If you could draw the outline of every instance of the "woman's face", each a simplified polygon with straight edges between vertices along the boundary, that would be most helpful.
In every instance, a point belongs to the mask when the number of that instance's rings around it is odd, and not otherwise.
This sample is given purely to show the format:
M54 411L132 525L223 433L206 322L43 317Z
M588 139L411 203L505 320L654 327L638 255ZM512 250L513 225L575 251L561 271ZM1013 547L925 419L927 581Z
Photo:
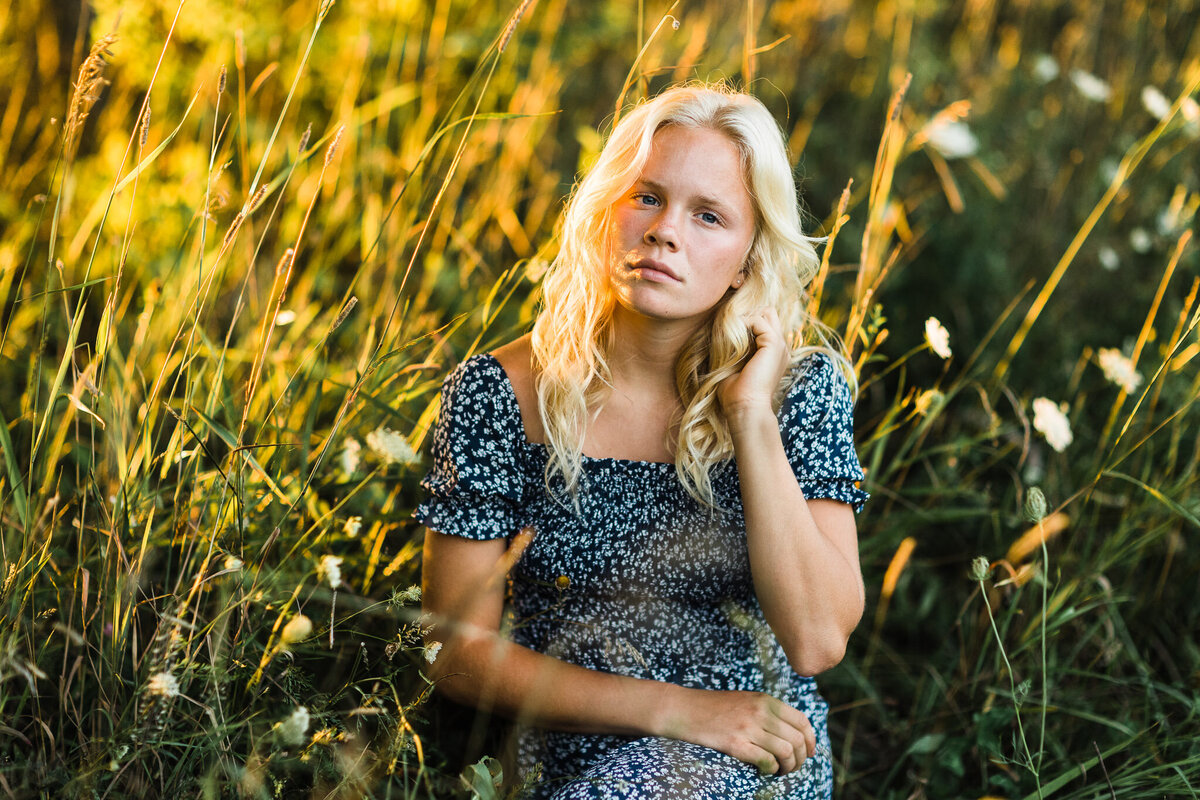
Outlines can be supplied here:
M738 149L726 135L710 129L667 126L654 135L650 154L636 181L614 205L611 212L614 261L609 278L620 306L641 315L662 320L704 320L730 289L740 285L740 276L756 231L752 203L743 178Z

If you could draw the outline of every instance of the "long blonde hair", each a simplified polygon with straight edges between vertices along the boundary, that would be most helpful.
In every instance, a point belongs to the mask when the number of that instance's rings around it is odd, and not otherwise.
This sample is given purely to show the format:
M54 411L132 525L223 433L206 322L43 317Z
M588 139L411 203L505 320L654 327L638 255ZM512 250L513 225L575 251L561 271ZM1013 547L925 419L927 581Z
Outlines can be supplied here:
M654 134L666 126L710 129L724 134L737 147L755 215L755 236L746 260L743 285L720 302L709 326L703 326L686 343L676 363L675 376L682 407L674 450L677 476L687 491L700 502L715 507L710 468L733 455L732 439L718 403L717 386L740 369L753 344L743 318L759 308L774 306L785 332L791 333L793 363L815 350L824 350L845 363L823 327L810 313L806 288L819 266L812 239L804 235L791 168L782 132L769 111L755 98L717 83L676 86L633 108L617 123L591 171L577 184L564 213L559 251L543 281L543 306L532 331L532 344L539 409L549 452L546 474L547 488L556 473L564 479L566 491L574 498L582 476L582 446L591 412L601 404L612 381L606 358L611 349L613 297L609 287L611 207L636 181L648 157ZM786 375L776 394L777 407L791 380Z

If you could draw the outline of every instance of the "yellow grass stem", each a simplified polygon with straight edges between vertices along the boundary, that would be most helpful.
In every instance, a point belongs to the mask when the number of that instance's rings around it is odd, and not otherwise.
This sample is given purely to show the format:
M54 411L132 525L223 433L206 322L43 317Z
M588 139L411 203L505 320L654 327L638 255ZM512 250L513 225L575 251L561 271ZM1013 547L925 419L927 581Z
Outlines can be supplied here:
M881 586L880 596L875 613L875 630L877 634L882 625L899 579L908 563L917 543L914 537L909 536L902 540L887 567Z
M850 218L846 212L854 179L850 179L841 193L835 214L832 229L825 242L819 267L809 287L810 301L809 311L815 316L821 304L825 282L828 276L833 248L839 234L843 226Z
M625 103L625 98L630 88L636 80L637 72L639 66L648 49L669 19L672 23L674 28L678 28L679 22L670 14L678 4L679 0L675 0L668 9L639 50L628 72L623 85L617 96L612 119L612 126L615 127L621 116Z
M862 241L859 267L854 288L854 301L843 339L852 353L859 339L862 324L874 299L874 293L896 260L899 251L894 251L885 263L883 257L891 235L895 228L895 217L890 212L890 194L896 166L903 149L905 134L899 118L905 95L911 82L909 74L891 98L872 174L871 186L868 195L867 222Z
M993 373L992 380L997 385L1002 381L1032 327L1088 237L1108 208L1121 192L1130 177L1161 137L1186 100L1200 88L1200 69L1196 69L1195 75L1173 104L1168 114L1164 115L1151 132L1131 146L1123 156L1109 185L1084 222L1061 257L1028 311Z
M1048 541L1067 528L1070 521L1069 517L1065 512L1056 511L1024 532L1010 547L1005 557L1008 562L1016 567L1030 555L1041 547L1044 542Z

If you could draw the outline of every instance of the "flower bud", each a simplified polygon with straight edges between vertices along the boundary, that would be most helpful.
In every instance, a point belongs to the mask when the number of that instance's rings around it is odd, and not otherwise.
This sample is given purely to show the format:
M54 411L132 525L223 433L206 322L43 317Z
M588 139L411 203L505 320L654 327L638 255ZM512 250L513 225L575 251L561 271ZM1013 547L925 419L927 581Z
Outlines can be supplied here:
M1034 522L1039 522L1047 516L1048 510L1047 502L1043 493L1039 487L1031 487L1027 490L1024 508L1024 512L1027 518Z

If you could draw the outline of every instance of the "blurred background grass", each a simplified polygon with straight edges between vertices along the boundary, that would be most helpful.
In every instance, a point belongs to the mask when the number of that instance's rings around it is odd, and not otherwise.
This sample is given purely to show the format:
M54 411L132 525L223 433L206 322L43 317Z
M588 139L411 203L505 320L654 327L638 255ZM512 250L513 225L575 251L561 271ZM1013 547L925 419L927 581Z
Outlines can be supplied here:
M1197 252L1200 8L1195 2L939 2L831 0L647 3L384 1L102 0L11 5L0 14L0 411L0 526L0 791L9 796L491 797L500 726L430 701L416 607L420 532L410 521L441 376L462 358L520 333L531 321L561 202L619 105L680 79L726 79L761 96L787 130L813 230L833 237L820 279L821 313L852 345L862 384L856 429L873 499L859 520L869 609L844 664L820 679L831 705L840 798L1195 797L1200 788L1197 433ZM949 359L931 348L925 322L933 315L948 333ZM1034 399L1045 397L1066 420L1035 417Z

